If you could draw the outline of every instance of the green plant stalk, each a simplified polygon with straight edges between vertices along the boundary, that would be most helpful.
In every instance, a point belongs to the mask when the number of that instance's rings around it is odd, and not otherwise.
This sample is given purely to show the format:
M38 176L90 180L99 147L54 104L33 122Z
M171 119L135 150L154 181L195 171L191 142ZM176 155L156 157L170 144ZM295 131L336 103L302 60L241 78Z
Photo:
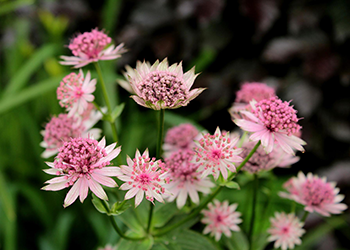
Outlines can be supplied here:
M256 206L258 187L258 178L257 174L254 174L253 187L253 196L252 207L252 211L250 223L250 227L248 233L248 240L250 243L250 249L253 249L253 243L252 239L254 228L255 219L256 211Z
M164 118L165 110L163 109L162 108L159 112L158 136L157 141L156 155L156 159L160 159L161 158L163 137L164 129ZM148 221L147 228L146 232L149 233L150 231L153 214L154 204L152 203L150 203L150 208Z
M197 216L204 207L206 207L209 202L211 202L222 189L225 186L218 186L211 194L211 195L207 197L203 203L193 210L187 217L172 225L168 227L164 228L157 233L152 236L161 236L185 223L191 219ZM236 168L236 172L232 172L227 179L227 182L231 181L240 170L252 156L260 145L261 144L260 140L254 147L251 151L238 167Z
M112 109L105 83L103 78L101 69L97 61L94 64L99 77L103 94L107 107L107 114L110 116L112 112ZM113 140L116 142L118 142L118 136L115 121L109 121L109 122L111 126L113 136Z
M118 234L123 238L127 240L136 241L142 240L146 238L144 237L134 237L126 236L121 230L118 226L114 219L112 215L109 215L110 211L109 207L106 201L104 200L102 200L102 203L108 213L109 214L107 214L110 220L113 227Z
M305 222L306 219L309 213L308 211L305 211L303 217L302 216L301 222Z

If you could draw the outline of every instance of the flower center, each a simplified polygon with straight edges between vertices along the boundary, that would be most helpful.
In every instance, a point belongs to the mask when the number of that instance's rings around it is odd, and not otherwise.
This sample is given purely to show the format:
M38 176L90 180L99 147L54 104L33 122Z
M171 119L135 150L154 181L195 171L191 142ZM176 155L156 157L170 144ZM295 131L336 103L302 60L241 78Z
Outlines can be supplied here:
M81 134L84 129L83 125L78 126L76 125L77 121L77 118L72 117L68 117L68 115L66 114L59 114L59 116L57 117L53 117L50 121L50 122L46 124L45 129L44 141L48 144L48 148L52 148L56 149L62 146L64 142L64 141L68 141L71 138L77 137Z
M178 126L168 130L168 131L165 138L165 143L171 144L173 145L184 149L188 147L193 140L198 134L199 133L198 131L193 125L189 124L182 124Z
M142 185L146 185L150 183L151 181L151 179L149 175L144 173L143 173L138 176L139 180L139 181Z
M332 203L334 198L333 190L330 184L329 183L325 183L320 179L315 179L311 180L307 179L307 180L302 186L302 192L303 198L307 203L307 205L318 206L324 203Z
M73 73L68 74L70 75L65 76L61 82L59 87L57 89L57 99L61 101L59 101L61 107L67 108L71 107L73 103L77 102L79 97L80 98L83 94L82 88L83 80L84 80L79 72L79 74Z
M267 170L270 168L270 164L273 159L272 158L272 154L274 153L266 154L266 153L262 147L258 147L256 151L246 163L241 170L245 170L251 173L256 173L261 170ZM245 143L242 147L243 151L242 150L241 156L243 159L246 158L253 148L254 148L255 144L254 142L247 142L249 143Z
M87 138L71 138L69 141L65 142L63 146L60 149L55 161L55 167L61 169L70 175L77 174L86 174L91 173L92 170L96 168L101 168L105 166L111 164L107 161L100 164L96 164L99 160L107 155L104 149L102 149L98 146L98 142L95 140Z
M236 98L235 102L240 103L248 103L253 100L260 101L264 99L267 99L274 96L275 94L275 90L271 87L270 87L263 83L244 83L241 88L236 94Z
M299 120L296 115L297 111L291 106L289 106L289 102L283 102L276 97L270 97L272 98L262 100L256 104L256 108L253 112L264 124L271 132L286 131L288 135L294 134L300 130L301 126L297 124L298 120Z
M212 158L216 160L221 158L221 150L215 149L217 150L212 150L211 155Z
M141 94L145 101L150 103L155 104L160 101L164 103L166 106L170 107L182 102L187 98L188 92L185 85L182 80L177 77L174 73L171 72L155 71L150 73L149 73L147 77L140 83L139 87Z
M92 59L97 58L99 54L106 46L107 45L111 43L111 38L109 37L101 31L99 31L96 29L89 32L83 32L85 33L79 35L71 41L71 42L68 47L72 52L74 56L82 56L82 54L90 59Z
M176 180L189 181L193 180L197 177L198 173L196 172L198 168L198 166L190 162L195 154L193 151L189 150L179 150L171 155L169 158L165 159L165 165L167 169L167 171L171 173L173 179Z

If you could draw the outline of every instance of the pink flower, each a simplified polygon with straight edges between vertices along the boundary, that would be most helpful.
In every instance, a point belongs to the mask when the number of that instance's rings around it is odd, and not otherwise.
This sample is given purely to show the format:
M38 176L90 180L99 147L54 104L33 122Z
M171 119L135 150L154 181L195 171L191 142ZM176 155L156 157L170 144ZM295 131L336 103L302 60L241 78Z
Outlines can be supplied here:
M239 138L237 137L230 137L230 132L223 132L222 134L218 126L214 134L215 135L206 134L196 143L196 147L193 149L196 153L195 157L193 158L193 162L199 165L198 171L202 171L202 177L207 176L212 173L216 181L219 176L220 171L225 180L228 176L227 168L228 169L233 172L237 171L234 163L240 162L244 159L237 155L243 151L240 149L235 149L235 145Z
M173 152L170 157L165 159L165 166L167 169L167 174L166 176L170 178L170 183L165 185L165 188L172 194L167 200L171 203L176 197L176 203L178 208L180 209L184 206L188 196L189 196L194 203L199 204L199 198L198 191L206 194L210 193L210 188L216 186L207 178L201 178L201 173L197 171L198 165L191 162L192 159L195 154L192 150L186 149L188 150L178 150L177 152Z
M252 112L246 111L240 111L247 118L241 119L235 119L234 122L242 129L248 132L251 132L250 140L255 141L260 141L266 152L266 153L270 153L273 149L277 145L283 149L286 153L293 155L295 154L293 148L300 151L304 151L303 145L307 144L303 140L293 135L301 129L301 126L297 123L299 119L297 118L296 113L292 106L289 106L289 102L283 102L276 97L271 97L271 98L263 100L257 103L251 101Z
M78 75L74 72L64 77L60 85L57 89L57 97L61 106L65 108L69 111L68 115L71 116L77 113L81 115L88 107L88 103L94 101L94 95L92 94L95 90L96 86L96 79L91 80L91 76L89 70L85 79L82 71L80 70Z
M240 220L241 213L235 211L237 207L236 203L229 206L228 201L225 201L221 203L217 200L214 200L214 204L210 203L208 205L209 210L202 210L201 214L204 214L204 218L200 221L203 223L208 225L204 228L203 234L208 234L210 231L210 236L215 236L215 241L219 241L220 239L223 232L227 237L231 237L231 231L240 231L240 228L236 225L242 222L241 218Z
M100 184L110 187L116 187L117 185L115 181L108 176L117 176L121 174L118 167L105 167L111 164L110 161L119 155L121 147L114 149L117 143L114 143L106 147L105 137L99 142L93 139L87 138L72 138L59 149L59 152L54 162L46 162L47 165L52 168L44 170L46 173L59 176L45 182L47 185L42 188L44 190L55 191L63 189L72 185L72 187L67 194L64 203L64 207L71 205L77 198L79 196L82 203L87 196L89 188L99 199L107 200L108 198Z
M102 117L101 113L95 110L89 109L84 118L78 116L74 116L70 117L66 114L59 114L58 117L52 117L50 121L46 125L44 130L40 131L44 138L40 145L42 147L46 150L42 153L41 157L48 158L58 153L59 148L62 147L65 141L69 141L71 137L72 138L80 137L87 138L90 136L97 139L100 138L101 129L96 128L92 128Z
M241 169L252 173L256 173L262 171L267 171L272 169L276 167L288 167L292 164L296 163L301 158L296 156L290 155L285 152L280 148L275 147L271 153L267 154L263 148L259 146L255 153L251 157L248 161ZM245 159L254 147L256 143L251 141L247 141L243 143L241 157Z
M268 239L268 241L275 241L274 248L279 248L280 246L282 250L293 249L295 245L300 245L301 241L300 237L306 232L303 228L304 223L300 222L298 218L293 214L287 214L287 215L283 212L281 213L275 212L275 218L270 218L271 226L267 231L272 235Z
M344 195L339 194L339 188L335 188L336 183L332 182L326 182L326 178L320 178L309 172L306 177L302 172L299 172L297 178L295 177L292 178L283 185L289 193L281 192L280 195L285 198L291 199L305 206L304 210L311 212L316 212L324 216L330 216L330 214L339 214L348 207L344 204L339 202L344 199Z
M247 109L249 112L251 109L249 103L253 100L257 101L258 102L264 99L267 99L271 97L275 96L275 92L274 88L270 87L267 85L263 83L255 82L246 82L242 85L240 90L236 92L236 97L235 101L232 106L229 110L229 112L233 118L239 119L242 118L241 114L238 112Z
M104 247L100 247L96 250L117 250L117 246L115 246L113 247L112 245L108 244Z
M155 158L150 159L148 149L141 155L137 149L135 156L136 157L132 160L128 155L127 160L127 166L123 164L120 168L122 174L117 178L125 182L121 185L120 189L125 190L129 190L125 196L125 200L130 199L135 196L135 207L137 207L143 199L145 193L146 195L146 199L153 203L154 198L160 202L164 202L161 194L168 194L164 187L166 181L164 171L164 163L160 160L155 161Z
M179 150L183 150L192 149L194 146L194 141L195 139L199 139L200 134L198 130L193 125L189 123L184 123L186 124L181 124L172 128L168 130L165 136L163 147L165 157L172 155L170 154Z
M135 102L142 106L156 110L165 109L173 109L185 106L192 100L198 96L205 88L201 88L190 90L198 74L194 74L194 67L189 71L183 74L182 63L174 64L169 67L167 59L166 57L160 64L158 60L151 66L149 62L137 62L136 69L133 69L127 65L124 75L128 81L120 80L118 81L120 85L133 94L136 94L131 96Z
M103 31L99 31L98 31L97 27L90 32L85 32L72 39L68 47L72 52L74 56L60 56L64 61L59 62L63 65L74 65L74 68L80 68L90 63L99 61L100 60L112 60L121 57L122 52L123 53L127 51L123 48L124 44L121 44L116 47L113 45L108 46L111 42L111 38L106 35Z

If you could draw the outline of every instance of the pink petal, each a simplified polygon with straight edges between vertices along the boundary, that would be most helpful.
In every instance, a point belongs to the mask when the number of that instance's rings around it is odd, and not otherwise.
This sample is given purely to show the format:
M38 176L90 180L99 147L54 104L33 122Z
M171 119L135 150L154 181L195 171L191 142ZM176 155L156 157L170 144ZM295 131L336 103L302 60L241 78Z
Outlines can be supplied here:
M88 183L89 187L94 194L98 197L103 200L108 200L108 198L106 194L100 184L99 184L92 179L91 179L87 181L89 182Z

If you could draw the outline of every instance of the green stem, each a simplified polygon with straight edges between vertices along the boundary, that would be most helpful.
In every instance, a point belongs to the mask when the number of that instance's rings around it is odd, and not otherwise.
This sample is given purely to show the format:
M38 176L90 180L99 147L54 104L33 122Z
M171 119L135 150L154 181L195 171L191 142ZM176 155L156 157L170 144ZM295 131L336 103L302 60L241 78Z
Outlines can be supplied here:
M158 135L157 142L156 155L156 159L160 159L162 154L162 147L164 128L164 116L165 110L163 109L162 108L159 112ZM152 219L153 215L154 205L153 203L150 203L149 217L148 220L147 228L146 232L149 233L150 231Z
M218 186L211 194L211 195L206 198L203 203L202 203L196 208L185 218L165 228L164 228L154 235L155 236L161 236L185 223L191 219L197 216L203 208L205 208L209 202L211 202L222 189L225 186ZM251 157L255 152L261 143L260 141L259 141L240 165L236 168L236 172L231 173L227 180L227 182L231 181L240 170Z
M94 64L98 75L99 77L104 98L108 110L107 113L110 117L112 110L111 104L109 99L108 94L106 87L106 85L103 78L101 69L99 64L97 63L99 62L95 62ZM111 126L113 136L113 140L116 142L118 142L118 136L116 128L115 121L109 121L109 122Z
M303 217L302 216L301 222L305 222L306 219L309 213L308 211L305 211Z
M127 240L136 241L142 240L146 238L144 237L134 237L126 236L121 230L118 226L113 217L114 216L108 215L109 218L113 227L118 234L123 238ZM105 200L102 200L102 203L109 215L110 211L109 206Z
M250 223L250 226L248 234L248 240L250 243L250 249L253 249L253 243L252 239L254 228L255 219L256 211L257 192L258 190L258 178L257 174L254 174L253 187L253 194L252 211Z

